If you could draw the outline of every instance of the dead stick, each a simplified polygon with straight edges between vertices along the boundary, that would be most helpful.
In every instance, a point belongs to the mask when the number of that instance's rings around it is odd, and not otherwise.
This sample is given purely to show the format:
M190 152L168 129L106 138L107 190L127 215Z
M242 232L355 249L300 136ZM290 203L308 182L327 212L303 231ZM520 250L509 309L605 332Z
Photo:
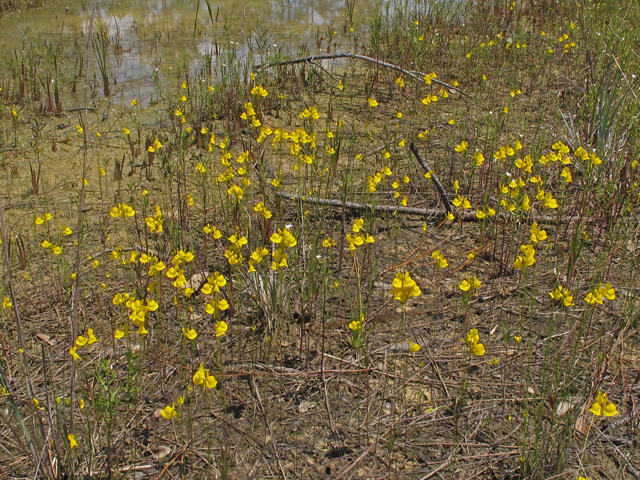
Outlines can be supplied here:
M389 213L395 212L410 215L428 216L433 215L441 215L447 212L442 209L427 209L412 207L406 207L390 205L381 205L361 204L354 202L344 202L340 200L318 198L314 197L303 197L296 195L278 192L276 195L290 200L299 201L301 198L304 203L312 203L340 208L344 207L351 210L368 210L374 213L380 212ZM465 212L465 220L472 221L476 219L475 212Z
M372 213L391 213L395 212L409 215L426 216L437 216L446 214L448 210L435 208L427 209L412 207L407 207L388 205L381 205L363 204L333 199L327 199L315 197L309 197L279 192L274 195L291 200L330 206L340 208L344 207L353 210L369 211ZM530 216L525 219L529 222L538 222L545 224L567 223L578 220L578 217L564 217L559 219L549 216ZM459 215L457 219L467 221L480 221L475 210L464 210L464 216ZM505 218L501 213L500 217Z
M381 61L371 57L352 53L341 53L337 54L324 54L287 60L280 61L265 65L260 64L254 67L254 71L281 65L291 65L301 63L306 63L318 60L345 58L350 58L362 60L389 68L397 71L420 81L424 81L425 74L418 72L412 72L404 69L396 65ZM432 82L456 91L472 99L471 95L456 87L436 79L432 78Z
M410 143L410 149L426 173L430 173L431 180L432 180L445 206L447 213L453 212L451 205L445 191L436 174L431 170L429 166L419 152L413 141ZM473 217L476 217L475 212L473 212Z

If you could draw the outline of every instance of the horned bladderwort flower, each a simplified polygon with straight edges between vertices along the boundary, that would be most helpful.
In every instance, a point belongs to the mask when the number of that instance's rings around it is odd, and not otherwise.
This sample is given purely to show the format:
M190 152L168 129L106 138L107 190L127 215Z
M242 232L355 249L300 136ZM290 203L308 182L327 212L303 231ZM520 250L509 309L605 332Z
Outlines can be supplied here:
M134 325L138 327L138 334L143 335L148 333L145 327L146 316L148 312L155 312L160 307L156 301L148 299L138 299L135 297L126 293L117 293L114 297L112 301L114 305L125 305L130 311L129 319L131 320ZM118 328L115 335L115 338L122 338L125 332L122 329Z
M473 293L481 287L481 283L477 277L473 276L474 277L468 276L459 284L459 288L464 292Z
M614 300L616 297L614 288L608 283L604 285L601 282L593 291L589 292L585 298L586 302L592 305L599 304L603 305L603 299L610 300Z
M531 234L530 241L533 243L537 243L540 241L546 240L547 238L547 234L545 230L539 228L537 222L534 222L531 227L531 231L530 229Z
M346 234L346 239L349 245L348 249L352 251L356 250L358 246L375 243L375 238L365 231L364 226L364 219L356 219L352 227L352 233Z
M188 329L182 328L182 331L185 338L189 340L194 340L197 338L198 334L194 329Z
M116 218L123 217L121 218L132 217L135 215L135 210L130 206L125 203L119 203L118 205L114 206L110 212L110 215L114 218Z
M177 412L175 408L175 402L170 406L167 405L163 410L162 408L161 413L160 411L162 417L168 420L170 420L177 416Z
M478 330L474 328L469 331L465 339L462 339L462 341L469 344L470 352L477 356L482 356L485 354L485 350L484 346L480 341Z
M264 247L257 247L251 255L249 261L249 267L248 272L256 272L255 265L261 262L264 258L270 252Z
M207 388L212 389L216 387L218 383L214 376L209 374L209 369L205 369L201 363L197 371L193 377L193 383L198 386L202 386L205 392Z
M448 262L440 250L437 250L432 253L432 257L436 262L436 264L437 268L441 268L442 269L447 267L448 266Z
M520 248L521 255L517 256L513 266L517 270L523 270L535 263L535 248L531 245L522 245Z
M267 97L268 93L266 89L260 85L258 85L251 90L251 95L262 97Z
M272 217L272 213L267 209L263 202L259 202L254 208L254 211L261 213L264 219L268 219Z
M223 275L216 271L212 276L208 278L206 283L202 287L200 291L206 295L213 295L211 299L207 303L204 310L209 314L214 315L214 318L217 317L219 311L227 310L229 307L227 300L221 297L220 288L224 287L227 282Z
M160 207L156 204L156 213L154 216L150 216L145 218L145 222L150 232L154 232L161 233L163 232L163 216Z
M593 413L596 417L600 417L602 414L606 417L615 416L618 412L616 406L611 402L609 400L606 393L601 393L598 389L598 393L596 399L589 410L589 412Z
M215 325L215 331L216 337L219 337L225 335L228 329L228 325L223 321L218 321Z
M411 277L408 271L403 272L405 273L398 272L395 277L392 283L392 289L395 300L405 304L409 298L418 296L422 293L418 285Z
M248 243L247 238L238 234L234 234L227 238L229 239L230 245L225 252L224 255L227 259L230 265L234 265L242 263L243 259L241 252L241 248Z
M222 234L218 228L209 224L207 224L203 229L204 233L205 233L210 236L213 241L222 237Z
M569 307L575 305L573 298L569 290L564 290L562 286L558 286L549 293L552 299L558 302L561 302L565 307Z

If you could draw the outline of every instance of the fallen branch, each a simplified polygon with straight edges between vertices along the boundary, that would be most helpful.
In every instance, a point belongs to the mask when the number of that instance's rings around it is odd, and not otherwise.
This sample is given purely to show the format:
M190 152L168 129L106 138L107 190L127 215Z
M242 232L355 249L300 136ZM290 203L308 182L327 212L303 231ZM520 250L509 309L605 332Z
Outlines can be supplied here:
M424 216L442 216L448 212L444 209L432 208L426 209L414 207L408 207L388 205L379 205L363 204L346 201L313 197L308 197L279 192L277 192L276 196L294 201L300 201L307 203L330 206L338 208L344 207L351 210L362 211L368 211L372 213L400 213L409 215ZM529 222L538 222L542 224L553 224L560 223L564 224L578 220L578 217L565 217L558 219L556 217L544 216L530 216L523 220ZM475 210L464 210L463 214L456 216L459 220L468 222L485 220L478 218ZM503 214L498 216L505 218Z
M344 207L353 210L369 211L372 213L400 213L409 215L428 216L432 216L443 215L447 213L444 209L436 209L438 208L429 209L388 205L379 205L361 204L353 202L312 197L303 197L296 195L278 192L276 195L288 199L296 201L302 200L305 203L311 203L336 207L340 208ZM465 212L465 220L473 221L477 219L475 211Z
M414 72L406 70L396 65L381 61L371 57L352 53L339 53L337 54L325 54L280 61L264 65L261 64L254 67L254 71L282 65L291 65L301 63L308 63L316 60L320 60L344 58L350 58L362 60L395 70L419 81L423 82L426 75L421 72ZM467 97L472 98L472 96L459 88L436 79L432 78L432 82L456 91Z
M410 149L426 173L430 173L431 180L432 180L445 206L447 213L453 212L451 205L444 189L438 178L434 172L430 168L415 146L414 142L411 142ZM474 216L475 218L475 211Z

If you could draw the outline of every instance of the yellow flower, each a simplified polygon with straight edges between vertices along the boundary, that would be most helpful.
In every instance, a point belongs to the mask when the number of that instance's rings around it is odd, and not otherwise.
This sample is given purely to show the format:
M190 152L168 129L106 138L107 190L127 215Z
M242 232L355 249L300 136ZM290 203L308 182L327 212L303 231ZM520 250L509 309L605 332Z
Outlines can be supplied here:
M520 247L521 254L517 257L514 263L514 269L521 270L535 263L535 248L531 245L524 245Z
M114 338L117 339L121 339L124 337L125 333L123 330L117 329L116 329L114 333Z
M228 325L223 321L218 321L215 326L216 332L216 337L221 337L219 336L225 335L228 329Z
M123 127L123 132L125 135L129 135L130 134L130 130L125 127Z
M172 403L171 407L167 405L164 409L161 410L161 416L169 421L177 415L177 411L175 409L175 403Z
M78 445L74 435L72 433L67 436L70 446L72 449L77 447Z
M481 287L481 283L477 277L470 277L470 276L465 279L459 284L459 288L464 292L469 292L473 293L473 292Z
M89 328L87 330L87 338L88 336L87 344L90 345L97 342L98 341L94 334L93 329Z
M360 321L354 320L349 324L349 328L353 331L358 331L362 329L362 322Z
M432 253L432 257L436 262L436 266L439 268L445 268L448 266L448 262L440 250L437 250Z
M322 246L325 248L330 248L336 244L335 240L331 239L332 238L328 238L323 241Z
M608 400L607 394L602 394L599 390L598 392L595 403L593 403L589 411L595 415L595 416L600 417L603 413L605 417L615 416L618 412L616 406Z
M533 243L537 243L540 241L545 240L547 239L547 235L546 231L539 228L537 222L534 222L531 228L531 234L530 241Z
M283 248L279 248L273 253L272 258L273 262L272 263L271 268L276 271L284 267L288 267L287 258L288 260L288 255L285 253Z
M198 333L193 329L189 329L187 330L183 328L182 331L186 339L187 338L189 340L194 340L198 335Z
M551 192L546 192L544 196L544 206L551 209L554 209L558 207L557 201L552 196Z
M40 406L40 404L39 400L34 397L32 400L33 402L34 407L40 410L44 410L44 408Z
M195 385L202 386L205 391L207 387L211 389L216 387L217 383L216 379L211 375L209 374L209 370L204 368L205 367L200 363L199 369L193 377L193 382Z
M251 94L253 95L257 95L262 97L266 97L268 94L267 90L260 85L258 85L251 90Z
M485 349L483 344L479 342L480 338L477 329L471 329L467 334L466 339L462 340L470 345L470 352L477 356L481 356L485 354Z
M395 299L396 300L402 303L406 303L409 298L419 296L422 292L417 284L410 276L409 272L405 271L404 273L397 273L392 283L393 294Z
M454 150L459 153L461 153L467 150L468 148L468 142L464 141L462 141L458 146L457 144L455 148L454 146Z
M5 308L7 309L12 307L12 303L9 297L5 297L3 301L3 308Z
M76 346L69 348L69 352L75 362L78 362L76 361L81 360L81 357L77 354L76 350Z
M233 197L235 202L239 202L242 199L244 192L239 186L235 185L234 185L228 189L228 194Z
M77 347L81 347L86 345L88 341L88 340L86 337L82 336L78 336L75 341L75 346Z
M419 344L412 341L409 341L410 349L409 347L409 352L414 353L415 353L421 350L421 346Z
M608 300L613 300L617 297L615 295L615 291L609 282L607 284L603 286L601 283L598 288L598 289L601 294Z
M398 77L395 81L396 84L401 88L403 88L405 85L404 79L402 77Z
M369 98L368 101L369 108L371 108L375 107L379 105L377 101L373 98Z

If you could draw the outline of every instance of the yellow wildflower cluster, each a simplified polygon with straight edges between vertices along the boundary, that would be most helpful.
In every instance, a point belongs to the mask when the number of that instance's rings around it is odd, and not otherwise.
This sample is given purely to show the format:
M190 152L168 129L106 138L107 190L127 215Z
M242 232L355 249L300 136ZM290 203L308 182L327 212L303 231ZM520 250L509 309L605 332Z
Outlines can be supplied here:
M618 412L616 406L611 402L610 402L606 393L602 393L598 391L595 402L594 402L589 410L592 413L597 417L604 415L606 417L615 416Z
M269 94L268 93L266 89L260 85L254 87L251 91L251 95L259 97L265 97Z
M533 243L537 243L540 241L546 240L547 238L547 232L539 227L537 222L534 222L531 227L530 232L531 233L530 240Z
M395 277L392 283L392 288L394 299L404 304L408 301L409 298L418 296L422 293L416 282L411 277L408 271L403 272L405 273L398 272Z
M171 262L172 266L167 271L166 276L174 281L172 283L175 288L182 288L186 285L186 281L184 269L182 268L183 264L190 262L195 258L192 252L180 250L174 255ZM185 292L186 295L194 292Z
M227 259L230 265L234 265L242 263L243 259L241 252L241 248L248 243L247 238L238 234L232 234L228 239L230 245L225 252L224 255Z
M130 206L125 203L120 203L116 206L114 206L110 212L110 215L114 218L116 218L123 217L121 218L132 217L135 215L135 210Z
M520 248L520 255L517 256L513 266L517 270L523 270L527 267L532 266L536 262L535 257L535 248L531 245L522 245Z
M313 106L309 108L305 108L299 115L299 119L307 119L316 120L320 118L316 106Z
M472 276L467 276L459 285L460 290L472 294L480 288L481 284L480 280L476 276L470 277Z
M610 283L603 285L601 282L593 291L589 292L585 298L586 302L592 305L599 304L603 305L603 299L611 301L616 298L615 291Z
M570 291L565 289L564 290L562 286L558 286L549 293L552 299L558 302L561 302L565 307L569 307L575 305L574 300L573 302L573 297Z
M265 220L270 218L272 217L272 213L267 209L263 202L259 202L254 208L254 211L258 212L262 215Z
M595 151L588 153L584 148L580 146L574 152L574 156L581 159L583 161L587 162L587 161L591 163L591 165L596 166L601 165L602 161L598 156Z
M243 120L247 120L250 125L256 128L260 127L262 122L257 118L255 110L253 107L252 102L248 102L244 104L244 111L240 116Z
M202 287L200 291L205 295L212 295L212 298L207 303L205 307L206 313L213 315L217 318L219 311L223 311L228 309L229 305L226 299L222 298L220 289L226 285L227 281L223 275L216 271L212 276L208 278L206 283Z
M431 72L431 73L426 74L424 78L425 82L427 85L431 85L433 80L437 78L437 74L435 72Z
M150 216L145 218L145 222L150 232L154 232L161 233L163 232L163 216L160 207L156 204L156 212L154 216Z
M474 328L467 333L466 338L462 341L469 344L470 352L477 356L482 356L485 354L485 350L484 346L480 341L478 330Z
M286 226L284 229L280 229L271 235L270 241L279 247L272 253L272 263L271 268L276 271L280 269L288 266L287 260L289 255L285 253L285 247L294 248L297 244L297 240Z
M42 225L51 220L53 217L50 213L46 212L40 216L36 216L34 223L37 225Z
M222 234L218 228L209 224L207 224L203 229L204 233L210 236L212 240L216 240L222 237Z
M218 383L214 376L209 374L209 369L205 369L201 363L199 367L193 378L193 383L197 386L202 386L204 392L207 388L212 389L216 387Z
M364 219L356 219L352 227L352 233L348 233L346 236L346 239L349 245L348 249L351 251L355 251L357 247L366 244L370 244L375 243L374 237L367 233L364 227Z
M249 260L249 267L248 272L256 272L255 265L261 262L269 254L268 250L264 247L257 247L252 253Z
M130 310L129 318L134 325L138 327L138 334L142 335L148 333L145 327L146 316L148 312L153 312L157 310L159 306L156 301L148 299L138 299L134 296L124 293L117 293L114 297L112 301L114 305L123 305ZM114 336L118 339L124 336L126 329L119 327L116 331Z
M41 244L42 247L49 250L52 254L57 255L61 254L63 252L62 251L61 247L54 243L52 243L47 239L48 240L44 240Z
M97 341L92 329L88 327L86 337L81 335L77 337L75 341L73 346L69 349L69 353L72 357L75 362L82 359L77 352L78 348L91 345Z
M377 189L377 185L385 179L385 177L393 175L391 170L388 166L377 172L376 172L371 176L368 177L369 192L375 192Z
M147 151L150 153L154 153L163 147L163 144L156 138L153 143L147 147Z
M516 151L521 150L522 146L521 142L518 139L513 146L507 145L502 147L494 153L494 157L499 160L504 160L508 157L511 157L515 155Z
M166 268L165 264L161 261L153 254L142 253L139 258L140 263L145 264L149 263L148 276L151 277L158 275L158 273Z
M437 249L439 250L434 251L431 256L435 260L436 264L436 267L439 268L443 269L447 267L448 266L448 262L445 258L441 251L442 250Z

